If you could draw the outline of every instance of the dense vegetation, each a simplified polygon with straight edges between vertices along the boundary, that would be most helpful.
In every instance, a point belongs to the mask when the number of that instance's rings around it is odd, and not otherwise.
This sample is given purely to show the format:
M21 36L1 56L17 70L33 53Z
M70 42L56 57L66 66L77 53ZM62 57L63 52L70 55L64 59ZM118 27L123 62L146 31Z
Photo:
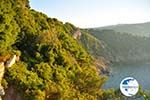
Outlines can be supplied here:
M93 63L93 59L83 48L83 47L78 44L76 40L73 39L69 32L73 31L71 24L64 24L56 19L50 18L43 14L34 10L30 9L28 0L2 0L0 3L0 54L2 58L6 57L13 54L19 53L21 60L15 64L10 68L6 70L5 76L3 81L3 85L6 89L12 86L16 89L25 100L43 100L47 99L58 100L62 99L64 100L71 99L69 100L76 99L95 99L102 98L103 92L100 88L105 81L104 77L100 76L96 68Z
M149 62L150 60L150 46L149 48L150 41L149 37L145 37L135 36L132 35L127 33L123 33L117 32L113 30L99 30L91 29L89 30L92 35L99 39L99 41L103 41L103 48L99 49L97 49L98 54L95 55L100 56L102 56L110 61L115 62L141 62Z
M64 24L55 18L49 18L44 14L36 11L30 8L28 0L2 0L0 3L0 57L3 62L7 58L14 54L20 55L20 61L16 63L10 68L6 69L4 78L1 84L7 89L12 86L23 100L71 100L75 99L84 100L102 100L119 99L122 95L119 91L111 90L104 90L101 88L104 83L106 78L100 74L95 66L93 57L89 55L87 51L79 44L84 42L84 46L92 55L92 46L96 50L101 48L99 40L88 34L86 30L81 30L84 34L79 42L72 38L72 34L76 31L76 27L69 23ZM86 40L91 41L86 43ZM8 91L7 90L6 95Z

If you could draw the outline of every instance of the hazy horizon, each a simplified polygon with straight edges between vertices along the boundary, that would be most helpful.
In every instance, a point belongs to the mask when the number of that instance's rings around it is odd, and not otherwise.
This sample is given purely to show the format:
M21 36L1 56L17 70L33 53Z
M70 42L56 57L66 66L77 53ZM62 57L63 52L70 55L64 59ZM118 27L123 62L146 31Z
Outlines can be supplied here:
M84 28L101 27L110 25L125 24L141 23L148 22L150 21L150 12L149 14L150 9L149 7L150 1L148 0L108 0L89 0L88 2L85 0L61 0L50 1L48 0L43 1L31 0L30 2L31 8L44 13L48 15L49 17L56 18L61 21L65 22L69 22L77 26L78 27Z

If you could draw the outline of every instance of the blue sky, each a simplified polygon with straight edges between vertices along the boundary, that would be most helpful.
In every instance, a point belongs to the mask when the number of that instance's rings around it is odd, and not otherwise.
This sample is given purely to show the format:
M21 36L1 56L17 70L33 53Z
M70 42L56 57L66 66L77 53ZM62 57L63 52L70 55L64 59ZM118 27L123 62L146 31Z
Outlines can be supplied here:
M56 18L64 22L69 22L79 27L85 28L90 27L97 27L102 26L119 24L134 23L140 23L150 21L150 0L30 0L30 4L33 9L37 10L46 14L50 17Z

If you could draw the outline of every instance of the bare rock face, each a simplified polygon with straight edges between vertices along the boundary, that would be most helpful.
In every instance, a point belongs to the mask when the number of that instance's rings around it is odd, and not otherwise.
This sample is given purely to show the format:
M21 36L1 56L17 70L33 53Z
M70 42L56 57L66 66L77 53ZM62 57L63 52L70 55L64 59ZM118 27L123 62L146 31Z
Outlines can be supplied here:
M23 100L23 99L18 91L12 86L8 87L8 89L6 91L6 93L4 97L3 96L3 100Z
M2 100L1 96L5 95L5 93L4 89L1 85L2 77L3 79L5 67L4 66L4 62L0 62L0 100Z
M97 59L94 60L94 64L95 64L97 69L99 73L108 75L112 73L110 73L110 67L109 69L108 63L105 59L101 58Z
M6 63L5 67L10 67L16 62L17 56L15 55L13 55Z
M5 68L4 63L5 62L0 62L0 84L3 77Z
M16 96L15 99L11 98L15 96L13 95L17 95L13 93L16 93L12 87L8 88L6 96L5 93L3 86L1 86L1 82L4 75L5 69L5 67L9 67L8 68L12 66L16 61L19 61L19 56L14 55L9 59L7 60L5 65L4 66L4 62L0 62L0 100L2 100L2 95L3 97L4 95L4 99L3 100L22 100L20 99L16 99L20 97Z
M5 94L5 92L3 87L1 85L0 88L0 96L6 95Z
M73 38L75 39L80 38L80 37L82 34L80 31L80 29L76 29L78 30L73 34Z

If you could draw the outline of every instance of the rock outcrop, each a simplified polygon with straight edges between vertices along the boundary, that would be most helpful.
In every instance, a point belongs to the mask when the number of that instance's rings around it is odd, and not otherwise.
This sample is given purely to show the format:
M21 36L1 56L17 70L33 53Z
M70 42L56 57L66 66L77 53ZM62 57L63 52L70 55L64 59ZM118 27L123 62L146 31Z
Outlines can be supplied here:
M11 58L6 61L6 63L2 61L1 63L0 61L0 100L2 100L1 96L5 95L5 92L3 86L2 87L1 82L3 78L5 70L5 67L9 67L8 68L12 66L15 62L19 60L19 56L13 55ZM10 100L11 100L11 99L10 98Z
M5 95L4 89L2 85L1 87L1 82L4 75L5 65L4 67L4 62L0 62L0 100L2 100L1 96Z
M80 38L80 37L82 34L80 31L79 27L76 32L73 34L73 38L75 39Z
M6 93L4 97L3 96L3 100L23 100L19 92L17 91L16 91L15 87L11 86L10 85L6 91Z
M110 72L110 67L109 69L108 63L105 59L101 58L97 59L95 59L94 64L95 64L97 69L100 74L104 74L108 75L112 74Z
M5 67L11 67L16 61L17 56L15 55L14 55L6 62Z
M0 62L0 82L1 82L3 77L5 68L4 63L5 62Z

